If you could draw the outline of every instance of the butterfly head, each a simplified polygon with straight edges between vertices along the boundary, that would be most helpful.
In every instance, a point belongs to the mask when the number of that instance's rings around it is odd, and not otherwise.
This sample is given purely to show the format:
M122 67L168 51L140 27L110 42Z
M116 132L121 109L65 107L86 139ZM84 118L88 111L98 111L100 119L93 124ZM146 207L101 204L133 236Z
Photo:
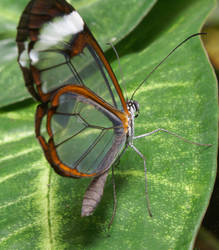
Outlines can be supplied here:
M139 103L137 101L133 100L129 100L127 103L127 107L129 111L135 118L138 117L139 113Z

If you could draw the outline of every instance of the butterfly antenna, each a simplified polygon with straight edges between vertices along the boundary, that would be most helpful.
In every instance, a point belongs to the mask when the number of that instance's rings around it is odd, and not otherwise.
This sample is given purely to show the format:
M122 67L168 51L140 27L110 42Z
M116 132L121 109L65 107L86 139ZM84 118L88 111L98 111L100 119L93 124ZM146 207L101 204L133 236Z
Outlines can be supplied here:
M125 97L126 101L128 100L127 95L126 82L125 84L124 78L124 74L121 66L120 59L120 58L115 47L112 42L108 42L107 45L110 45L112 48L115 54L118 61L119 68L120 72L120 74L122 81L123 88L125 93Z
M133 93L131 97L131 100L133 100L134 96L136 93L141 87L149 78L157 69L160 65L162 65L164 61L166 61L167 58L177 49L186 42L192 38L196 36L202 35L206 35L208 33L196 33L192 35L191 35L184 40L173 49L170 52L167 56L163 58L159 64L154 67L154 68L146 77L138 86Z

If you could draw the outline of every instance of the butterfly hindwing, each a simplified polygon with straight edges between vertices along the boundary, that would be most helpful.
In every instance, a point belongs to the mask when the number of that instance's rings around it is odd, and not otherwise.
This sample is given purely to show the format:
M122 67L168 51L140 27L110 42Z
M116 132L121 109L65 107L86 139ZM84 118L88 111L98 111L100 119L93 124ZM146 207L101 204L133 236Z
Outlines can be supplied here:
M87 89L83 87L70 85L63 88L54 96L51 102L51 106L48 111L44 112L40 108L37 113L37 120L43 119L43 113L47 113L47 130L49 137L47 142L41 134L40 129L38 129L37 136L41 143L47 158L50 162L52 166L67 175L78 177L99 175L108 169L112 164L124 146L126 139L126 131L128 124L127 117L123 113L118 111L109 105L104 104L104 102Z

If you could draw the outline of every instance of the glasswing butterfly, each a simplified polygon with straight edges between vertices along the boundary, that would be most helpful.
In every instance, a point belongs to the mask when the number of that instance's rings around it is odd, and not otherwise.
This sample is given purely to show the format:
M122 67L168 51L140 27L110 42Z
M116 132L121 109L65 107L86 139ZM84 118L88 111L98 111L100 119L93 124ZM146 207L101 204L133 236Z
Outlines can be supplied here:
M138 115L139 106L137 102L133 100L133 96L146 79L140 84L133 94L131 100L126 101L115 76L100 47L83 20L76 10L64 0L31 0L24 10L19 23L16 41L18 46L18 61L22 71L27 89L34 98L42 103L36 109L35 132L46 158L55 171L62 176L77 178L86 177L94 177L85 194L82 206L82 216L91 215L99 202L103 193L104 185L110 168L115 161L128 146L132 147L144 161L145 177L146 175L146 164L144 156L133 144L133 140L142 137L155 133L161 130L174 135L188 142L183 138L173 133L163 129L158 129L149 133L134 137L134 118ZM147 185L145 181L146 189L146 199L148 199L147 192ZM147 201L149 214L151 215L149 205ZM46 129L46 135L44 135L44 125Z
M103 188L109 169L121 152L131 131L133 111L135 106L126 103L119 85L115 76L100 47L79 14L73 7L64 0L32 0L26 7L20 19L16 41L18 46L18 61L24 76L26 86L32 96L42 103L38 107L36 112L35 129L36 135L42 147L47 160L57 173L63 176L76 178L85 177L95 177L87 191L83 202L82 215L90 215L93 211L102 196ZM43 135L43 122L46 118L46 127L49 139Z

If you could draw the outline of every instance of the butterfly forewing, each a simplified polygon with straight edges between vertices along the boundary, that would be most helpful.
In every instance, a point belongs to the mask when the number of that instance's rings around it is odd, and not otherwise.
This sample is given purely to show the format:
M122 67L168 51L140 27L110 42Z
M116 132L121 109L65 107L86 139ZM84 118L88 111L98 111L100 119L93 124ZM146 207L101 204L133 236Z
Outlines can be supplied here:
M70 85L75 85L84 86L88 88L103 99L108 103L120 110L123 110L123 107L112 81L105 67L101 61L96 51L88 44L83 48L82 52L72 57L68 54L71 53L71 46L69 46L69 50L61 51L63 52L55 51L57 52L51 51L44 52L48 55L48 59L44 53L44 59L40 60L37 66L41 68L40 73L41 88L43 93L47 94L53 91L61 86ZM56 61L55 60L55 54L57 54ZM52 58L54 55L54 61ZM54 65L48 65L52 63Z
M51 0L47 1L41 0L33 0L26 8L21 18L18 28L17 42L19 49L19 55L18 60L24 74L25 81L28 88L32 95L43 102L45 102L51 99L51 93L63 86L70 85L75 85L84 86L92 91L106 102L118 109L127 112L126 104L120 88L113 72L109 64L105 58L102 51L81 17L66 1Z

